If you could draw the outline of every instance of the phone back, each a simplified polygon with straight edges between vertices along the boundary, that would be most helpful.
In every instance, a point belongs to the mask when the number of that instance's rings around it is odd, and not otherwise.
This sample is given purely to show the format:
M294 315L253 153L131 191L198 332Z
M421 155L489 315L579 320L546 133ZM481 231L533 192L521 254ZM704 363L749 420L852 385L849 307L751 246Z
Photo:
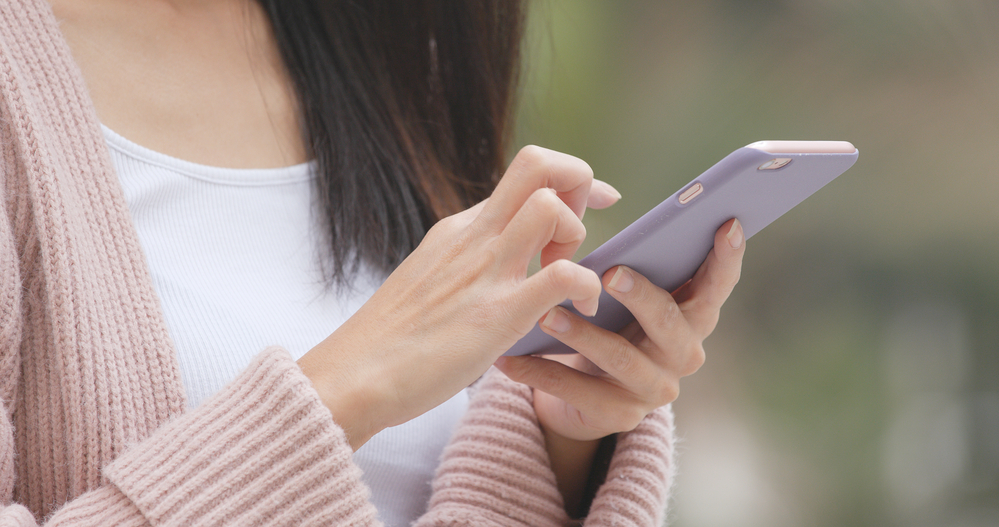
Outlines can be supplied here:
M667 291L674 291L690 279L713 247L714 233L729 219L738 218L748 239L852 166L860 153L855 150L851 153L786 153L768 152L754 148L755 143L730 154L581 260L579 264L591 269L601 276L611 267L621 264L631 267ZM617 332L634 319L629 311L604 291L600 296L598 313L590 319L596 325ZM565 353L573 351L536 327L509 350L505 355L520 355L536 353ZM786 165L776 169L761 168L777 159L791 159ZM694 198L688 198L698 183L702 189ZM561 305L578 314L568 301Z

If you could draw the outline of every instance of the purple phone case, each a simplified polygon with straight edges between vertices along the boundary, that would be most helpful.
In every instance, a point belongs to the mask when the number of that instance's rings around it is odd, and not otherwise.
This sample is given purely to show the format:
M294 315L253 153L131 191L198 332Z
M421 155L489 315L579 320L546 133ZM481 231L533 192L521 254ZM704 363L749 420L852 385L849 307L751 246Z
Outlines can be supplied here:
M611 267L621 264L631 267L667 291L673 291L691 278L712 248L715 231L730 218L739 218L748 239L851 167L860 153L771 153L744 146L730 154L581 260L579 264L593 270L601 276ZM504 354L521 355L537 353L568 353L574 351L545 333L537 326ZM598 313L590 320L598 326L618 332L633 319L629 311L605 292L600 295ZM787 165L775 170L760 170L761 165L778 157L792 159ZM684 205L678 198L698 182L703 186L702 192ZM561 305L578 314L567 300Z

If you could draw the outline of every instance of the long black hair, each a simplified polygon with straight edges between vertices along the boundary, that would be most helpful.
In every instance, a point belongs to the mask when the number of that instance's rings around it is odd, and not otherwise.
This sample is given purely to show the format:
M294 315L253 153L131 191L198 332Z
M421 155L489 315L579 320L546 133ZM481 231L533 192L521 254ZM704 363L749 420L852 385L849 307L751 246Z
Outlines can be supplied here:
M326 223L329 279L343 283L362 261L380 271L390 271L415 248L433 223L488 196L503 169L508 147L514 95L520 67L520 46L524 23L523 7L519 0L258 0L270 19L281 55L298 98L306 143L318 167L316 182L322 216Z

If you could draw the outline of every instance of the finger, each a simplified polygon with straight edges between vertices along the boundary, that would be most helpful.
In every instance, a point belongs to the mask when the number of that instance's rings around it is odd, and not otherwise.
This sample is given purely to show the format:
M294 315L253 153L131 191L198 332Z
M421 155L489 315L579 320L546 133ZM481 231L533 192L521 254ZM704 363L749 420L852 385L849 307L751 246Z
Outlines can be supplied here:
M586 230L582 223L552 189L544 188L535 191L502 232L499 238L499 253L502 258L518 261L522 264L516 267L521 274L535 254L541 251L541 265L545 266L558 259L570 259L585 238Z
M603 209L611 206L621 199L621 194L611 185L601 180L593 179L587 201L587 207L594 209Z
M703 337L711 333L717 323L721 307L730 295L740 278L745 246L744 233L741 223L734 218L722 226L716 233L714 247L695 275L678 294L676 300L694 331Z
M593 177L592 169L582 160L572 156L535 146L527 146L522 149L513 160L491 196L480 216L482 221L500 231L513 217L535 190L547 187L555 190L559 198L567 204L577 217L581 218L585 210Z
M600 423L601 427L616 430L627 430L632 428L647 415L646 404L634 404L638 398L624 389L602 378L591 376L558 362L534 356L520 356L518 357L504 357L495 363L497 367L512 380L522 383L560 399L577 409L582 415L601 416L609 422ZM629 404L621 404L625 400Z
M571 313L560 306L556 306L550 310L540 323L542 330L581 354L604 372L624 386L637 387L648 387L653 386L662 369L623 336L599 327Z
M655 342L665 342L674 341L681 337L685 338L690 331L689 326L673 297L666 291L652 283L642 275L634 270L622 265L609 269L601 279L606 291L628 309L646 334Z
M653 284L642 275L624 266L618 266L609 270L603 277L603 282L608 293L623 304L635 317L645 338L639 338L635 345L649 356L652 361L677 372L681 375L688 375L696 371L704 362L705 358L701 340L694 333L680 308L669 293Z
M519 310L518 314L538 320L552 307L567 299L572 300L574 307L586 316L592 316L596 313L601 289L600 279L594 272L567 260L562 259L553 262L528 278L518 286L513 301L514 309Z

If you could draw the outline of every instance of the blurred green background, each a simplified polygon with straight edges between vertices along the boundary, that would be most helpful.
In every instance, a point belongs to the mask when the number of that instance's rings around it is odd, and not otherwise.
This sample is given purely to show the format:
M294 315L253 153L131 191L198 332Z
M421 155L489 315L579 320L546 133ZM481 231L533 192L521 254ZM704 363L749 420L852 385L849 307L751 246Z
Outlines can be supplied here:
M518 144L536 143L581 157L625 196L615 208L587 214L588 242L579 254L588 252L732 150L760 139L827 139L852 141L862 153L854 168L749 241L742 281L723 310L721 324L707 342L708 361L698 374L685 380L675 406L680 437L680 469L670 523L681 527L824 526L999 526L999 169L999 3L994 0L726 0L676 1L538 0L532 7Z

